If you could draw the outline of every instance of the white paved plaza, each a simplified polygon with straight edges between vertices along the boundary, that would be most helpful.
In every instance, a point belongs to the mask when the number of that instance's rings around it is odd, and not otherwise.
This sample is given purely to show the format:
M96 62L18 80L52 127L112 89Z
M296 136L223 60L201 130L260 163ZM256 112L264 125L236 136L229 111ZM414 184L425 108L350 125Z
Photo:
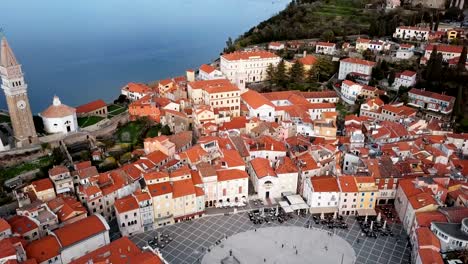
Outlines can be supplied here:
M305 263L320 263L353 264L356 258L354 250L350 244L340 237L326 231L318 229L308 229L303 227L287 226L271 227L261 228L240 233L224 239L215 247L203 257L202 263L205 264L223 263L222 260L229 256L232 249L232 256L238 261L228 262L224 263L288 263L294 264Z

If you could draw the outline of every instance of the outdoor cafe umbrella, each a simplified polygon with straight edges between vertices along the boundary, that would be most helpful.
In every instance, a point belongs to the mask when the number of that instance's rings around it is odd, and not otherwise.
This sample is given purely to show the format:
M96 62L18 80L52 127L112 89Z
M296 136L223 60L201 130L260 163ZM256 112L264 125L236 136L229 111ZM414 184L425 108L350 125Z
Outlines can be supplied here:
M366 213L364 222L367 223L368 219L368 214Z
M383 229L387 228L386 227L387 221L385 220L383 225Z
M333 219L336 219L337 215L336 210L333 215Z
M381 220L381 214L379 211L377 218L377 222L380 222Z
M371 221L370 228L371 232L373 228L373 225L374 221Z
M279 212L279 206L277 205L276 209L275 216L278 216Z

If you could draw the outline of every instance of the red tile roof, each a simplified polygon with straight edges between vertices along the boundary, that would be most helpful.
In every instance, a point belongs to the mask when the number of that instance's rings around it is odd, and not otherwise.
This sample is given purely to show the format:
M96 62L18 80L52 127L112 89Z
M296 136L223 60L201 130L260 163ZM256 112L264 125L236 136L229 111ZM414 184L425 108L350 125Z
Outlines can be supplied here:
M16 254L17 256L16 250L12 242L8 239L2 239L4 240L0 240L0 258L2 261L11 257L14 257L16 260ZM5 264L9 263L7 262L5 262ZM19 262L14 262L17 263Z
M135 197L131 195L115 200L114 206L117 214L118 213L120 214L125 213L131 211L138 210L139 208L138 202L137 201Z
M196 194L195 189L195 187L191 179L185 179L187 180L182 180L174 181L173 184L173 198L177 198L185 196L192 195Z
M315 177L311 177L310 179L313 187L314 192L338 192L340 191L336 178L335 178L331 176L319 176Z
M104 232L108 232L109 228L106 223L104 219L97 215L93 215L86 218L73 223L68 224L63 227L53 231L63 248L65 248L79 242L82 242L89 238L93 236Z
M0 218L0 232L3 232L9 229L11 229L11 228L10 224L5 220L6 219Z
M455 97L450 96L442 94L436 93L430 91L413 88L407 93L412 93L418 95L436 99L444 101L449 102L455 101Z
M280 162L278 166L275 170L276 173L278 174L297 173L298 171L298 169L295 163L290 158L286 156Z
M218 180L218 182L225 181L241 179L247 179L249 178L247 173L245 171L241 170L233 169L229 169L231 170L219 170L216 172Z
M38 228L38 224L32 220L25 216L23 216L15 215L7 220L7 221L10 225L13 233L18 233L16 234L23 235L31 231Z
M241 96L242 100L251 107L255 109L257 109L264 105L266 105L274 108L275 106L269 100L259 93L253 90L248 90L250 91L244 92Z
M428 212L416 212L415 216L417 223L419 227L430 227L432 221L433 222L447 222L447 217L446 219L445 215L438 211L430 211Z
M48 174L49 172L49 176L55 176L61 174L63 174L69 172L69 169L66 167L62 165L58 165L60 166L54 166L53 168L49 169Z
M358 189L355 180L353 176L340 176L339 178L338 176L338 181L341 188L341 192L353 193L357 193L358 191Z
M222 54L224 55L220 56L229 61L243 60L256 59L258 59L279 58L276 54L266 51L241 51L239 52L235 52L227 54Z
M169 183L171 182L161 182L163 183L152 184L147 186L148 189L150 194L152 197L156 197L162 195L169 194L167 193L172 193L172 185Z
M94 111L100 109L104 107L107 107L107 105L102 99L98 99L98 100L93 101L83 105L76 107L76 113L86 113Z
M440 253L437 252L431 249L419 249L418 252L421 259L421 263L426 264L444 264L444 262L440 254Z
M109 244L99 248L71 262L70 264L104 263L121 264L137 263L140 264L162 264L162 262L157 256L150 252L144 252L140 249L127 237L123 237L114 241Z
M463 49L463 46L447 45L439 44L441 45L435 45L437 47L437 52L456 53L461 53ZM431 44L429 46L428 44L425 50L428 51L432 51L434 46L434 45Z
M48 235L41 239L31 242L25 249L28 258L34 258L37 262L41 263L48 260L60 255L60 250L61 248L59 243L55 237L51 235Z
M334 47L336 45L335 43L325 42L319 42L315 45L320 46Z
M144 84L140 83L128 83L127 88L128 86L128 91L130 92L143 94L152 92L151 88Z
M312 55L308 55L304 57L298 59L298 61L304 65L310 66L316 64L317 60L318 59L314 56Z
M258 179L260 179L268 176L277 177L276 173L271 166L269 160L264 158L255 158L250 161L252 167Z
M200 71L202 71L208 74L209 74L217 69L213 67L213 66L205 64L204 64L200 66Z
M351 63L355 64L359 64L372 67L375 66L376 63L374 62L361 59L355 58L347 58L340 61L343 62Z
M31 183L34 188L36 192L46 191L47 190L54 189L52 181L48 178L43 179L34 181Z

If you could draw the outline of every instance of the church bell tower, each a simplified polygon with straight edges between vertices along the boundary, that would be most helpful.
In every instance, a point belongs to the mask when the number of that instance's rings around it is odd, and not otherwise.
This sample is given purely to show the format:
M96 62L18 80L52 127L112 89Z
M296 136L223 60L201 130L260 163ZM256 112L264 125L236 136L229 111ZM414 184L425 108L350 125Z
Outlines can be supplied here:
M0 59L0 75L2 82L1 88L3 89L6 97L8 108L13 129L16 147L24 147L29 145L38 143L38 140L29 103L27 92L27 85L24 80L24 75L22 71L21 66L17 61L4 35L1 40Z

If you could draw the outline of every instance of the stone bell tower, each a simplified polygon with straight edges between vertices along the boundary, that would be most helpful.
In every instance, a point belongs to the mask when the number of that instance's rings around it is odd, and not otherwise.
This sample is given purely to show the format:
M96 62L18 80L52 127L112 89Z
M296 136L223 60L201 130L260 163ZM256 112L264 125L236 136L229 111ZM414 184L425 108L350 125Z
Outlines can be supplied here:
M0 57L0 75L2 82L1 88L3 89L6 97L7 103L15 138L16 147L24 147L29 145L38 143L38 140L29 103L27 92L27 85L24 80L24 75L22 71L21 66L17 61L4 35L1 40Z

